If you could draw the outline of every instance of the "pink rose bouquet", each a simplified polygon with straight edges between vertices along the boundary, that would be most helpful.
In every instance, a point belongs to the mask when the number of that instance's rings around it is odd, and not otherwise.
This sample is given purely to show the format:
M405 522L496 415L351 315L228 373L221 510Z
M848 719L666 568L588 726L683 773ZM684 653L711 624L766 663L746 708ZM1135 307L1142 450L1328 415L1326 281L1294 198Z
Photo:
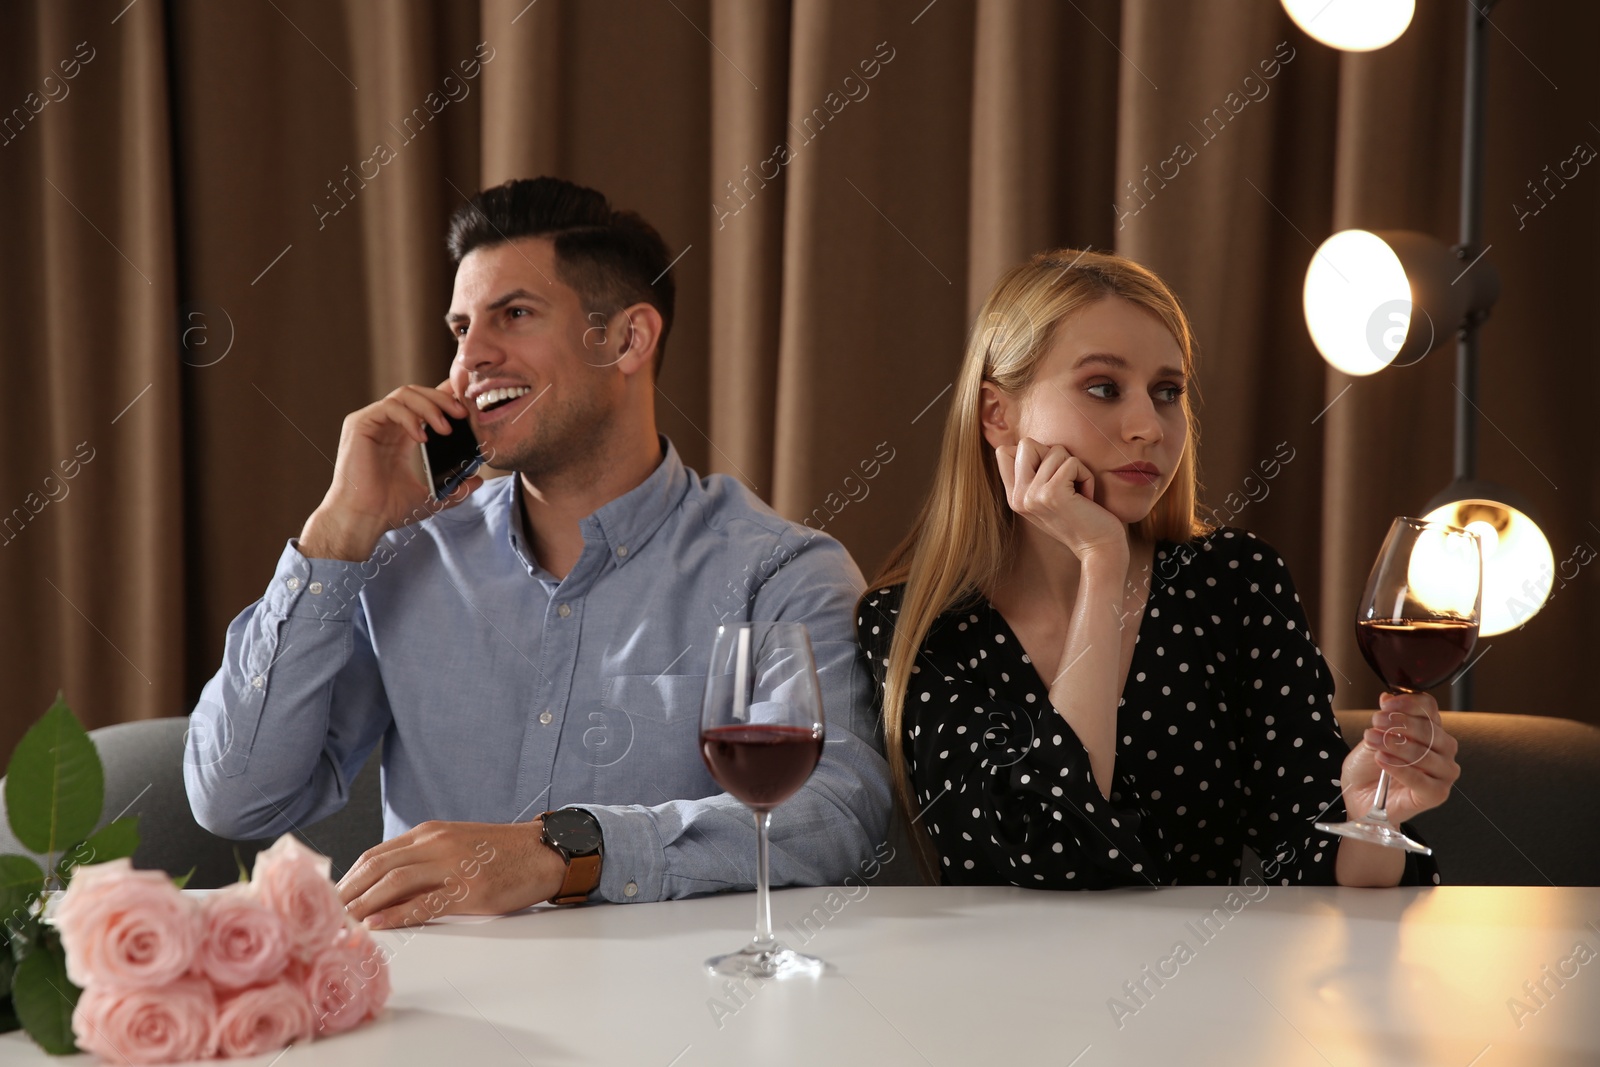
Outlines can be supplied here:
M186 977L161 985L122 987L88 987L73 1010L72 1023L78 1047L109 1061L154 1064L205 1058L213 1055L216 1008L215 992L207 981L194 977Z
M67 955L67 974L74 983L86 989L139 988L158 986L178 978L191 969L200 935L199 915L193 900L182 895L162 871L136 871L127 858L79 869L56 914L55 922Z
M315 1014L318 1033L325 1035L347 1031L376 1016L389 996L390 988L385 955L365 928L355 927L341 932L331 943L303 972L303 983Z
M204 933L197 951L196 966L219 990L233 990L266 983L280 974L287 964L290 939L281 916L264 903L247 883L224 889L205 898L201 906Z
M330 877L331 861L307 848L291 835L285 834L270 847L256 856L251 886L269 908L282 918L288 928L291 955L306 963L322 951L336 934L346 927L348 919Z
M221 1003L216 1025L216 1055L225 1058L253 1056L276 1050L294 1042L308 1041L312 1038L314 1021L312 1007L301 987L286 977L267 984L247 988L224 999Z
M343 1033L379 1015L391 992L386 954L369 933L348 919L329 874L330 862L287 835L257 856L253 880L200 898L183 894L162 872L135 870L126 859L79 869L55 914L69 977L84 990L71 1019L79 1048L116 1062L161 1063L204 1058L254 1056L315 1037Z

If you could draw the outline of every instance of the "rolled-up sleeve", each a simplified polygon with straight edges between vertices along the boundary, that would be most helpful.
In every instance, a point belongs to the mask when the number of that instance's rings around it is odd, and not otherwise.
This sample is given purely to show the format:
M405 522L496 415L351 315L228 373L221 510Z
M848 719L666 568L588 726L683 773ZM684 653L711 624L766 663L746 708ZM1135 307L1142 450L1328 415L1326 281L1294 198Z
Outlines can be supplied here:
M233 838L266 838L323 818L345 805L352 780L389 723L389 711L361 607L363 564L305 558L291 539L262 598L239 614L228 627L222 668L208 681L192 714L184 767L186 790L197 822L214 833Z

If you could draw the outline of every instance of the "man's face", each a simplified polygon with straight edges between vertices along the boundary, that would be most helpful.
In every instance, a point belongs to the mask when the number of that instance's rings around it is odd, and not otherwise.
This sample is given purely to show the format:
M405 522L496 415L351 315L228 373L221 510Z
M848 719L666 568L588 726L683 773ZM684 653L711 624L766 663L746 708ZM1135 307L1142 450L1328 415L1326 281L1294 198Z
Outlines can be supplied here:
M458 267L447 323L458 345L450 374L450 389L467 404L473 429L491 465L518 472L534 479L561 471L584 454L617 412L623 393L623 375L609 365L604 329L593 329L576 292L558 279L553 242L544 238L525 238L471 251Z

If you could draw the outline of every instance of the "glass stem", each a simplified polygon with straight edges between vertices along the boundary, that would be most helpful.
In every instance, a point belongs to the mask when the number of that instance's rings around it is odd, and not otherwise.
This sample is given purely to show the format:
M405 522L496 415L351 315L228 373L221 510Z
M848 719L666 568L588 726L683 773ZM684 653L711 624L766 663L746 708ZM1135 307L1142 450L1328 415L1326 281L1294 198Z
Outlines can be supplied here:
M769 860L768 833L770 818L770 810L754 812L758 833L757 921L756 944L769 947L774 941L771 925L769 882Z
M1380 822L1388 826L1389 822L1386 808L1389 785L1389 777L1386 770L1380 766L1380 775L1374 797L1373 804L1363 821L1374 822ZM1401 695L1411 691L1399 688L1389 688L1390 693Z
M1386 808L1389 780L1386 770L1380 769L1380 776L1374 798L1373 805L1365 817L1367 821L1378 821L1387 824L1389 820L1387 815Z

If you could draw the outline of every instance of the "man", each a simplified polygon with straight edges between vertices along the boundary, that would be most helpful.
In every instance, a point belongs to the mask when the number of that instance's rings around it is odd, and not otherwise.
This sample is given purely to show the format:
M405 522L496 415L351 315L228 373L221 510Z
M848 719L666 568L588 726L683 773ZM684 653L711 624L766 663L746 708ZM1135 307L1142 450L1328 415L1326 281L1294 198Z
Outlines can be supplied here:
M654 381L672 321L675 288L657 231L594 191L545 177L484 190L452 217L448 245L458 268L447 323L458 345L448 380L436 388L408 385L345 418L332 482L323 500L285 550L266 594L230 624L223 665L194 710L185 781L197 820L216 834L265 837L323 818L345 804L352 779L381 738L386 841L367 852L339 883L350 914L375 926L405 925L445 912L503 913L548 900L651 901L754 884L755 843L751 813L712 781L697 750L701 697L715 627L744 620L801 620L811 630L830 742L813 777L772 819L773 884L838 884L884 840L890 805L885 764L870 713L870 679L856 664L852 609L863 582L845 550L831 539L781 518L727 476L696 477L654 425ZM425 426L449 433L448 416L467 417L485 455L515 476L486 482L475 476L435 515L413 466Z

